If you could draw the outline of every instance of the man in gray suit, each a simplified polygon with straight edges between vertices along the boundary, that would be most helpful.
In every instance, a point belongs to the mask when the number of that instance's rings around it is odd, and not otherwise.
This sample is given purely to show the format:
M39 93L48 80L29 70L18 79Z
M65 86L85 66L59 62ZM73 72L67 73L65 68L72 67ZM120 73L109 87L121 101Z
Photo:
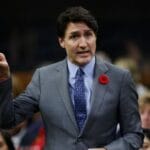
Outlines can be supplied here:
M57 24L59 44L66 50L67 58L60 62L37 69L34 74L32 80L25 91L19 96L12 101L12 88L9 67L4 55L5 54L0 53L0 127L5 128L10 128L16 125L34 113L40 111L42 116L46 131L46 142L45 149L48 150L115 150L138 150L142 144L143 136L138 108L137 95L130 73L126 70L117 69L114 65L99 60L95 57L96 45L96 37L98 30L97 22L88 10L81 7L71 7L59 15ZM120 126L120 137L116 139L116 130L118 123Z

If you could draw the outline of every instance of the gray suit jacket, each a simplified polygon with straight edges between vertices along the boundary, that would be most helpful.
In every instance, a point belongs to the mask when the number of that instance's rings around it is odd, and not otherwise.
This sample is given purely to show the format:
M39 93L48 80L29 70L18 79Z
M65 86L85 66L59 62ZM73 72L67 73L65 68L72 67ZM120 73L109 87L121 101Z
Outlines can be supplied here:
M137 94L135 90L134 84L128 71L119 69L112 65L100 61L96 61L93 86L93 90L91 100L91 109L84 126L83 130L79 132L76 122L69 92L68 79L68 72L66 60L44 67L37 69L30 83L24 93L23 93L12 102L11 90L11 80L8 80L0 84L0 126L3 128L9 128L14 126L37 111L41 112L46 131L46 143L45 150L86 150L89 148L104 147L108 150L137 150L142 144L143 137L138 110ZM98 77L103 74L106 74L109 78L109 82L106 84L102 84L98 82ZM116 139L116 127L119 122L120 126L121 137Z

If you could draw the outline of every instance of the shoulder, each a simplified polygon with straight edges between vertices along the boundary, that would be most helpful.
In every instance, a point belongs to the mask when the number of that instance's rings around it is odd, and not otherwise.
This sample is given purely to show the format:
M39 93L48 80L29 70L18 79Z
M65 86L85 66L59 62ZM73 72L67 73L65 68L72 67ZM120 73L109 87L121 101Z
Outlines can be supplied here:
M102 60L98 61L97 62L98 66L102 71L103 69L103 72L107 74L112 81L114 81L114 83L121 83L126 80L131 80L132 78L132 76L130 72L129 71L129 70L121 68L111 63L104 61L100 61Z
M126 73L124 74L129 73L129 70L125 69L115 65L114 64L107 61L102 61L98 59L97 58L96 62L99 68L103 69L105 71L106 69L109 73L118 74L123 74Z
M107 63L106 61L105 65L110 69L108 69L108 73L112 78L115 82L116 83L120 82L122 86L124 83L125 85L128 84L133 84L131 85L135 84L133 78L133 77L129 70L127 69L122 68L117 66L113 64Z
M129 70L125 69L126 68L122 68L120 67L115 65L108 62L104 62L104 63L108 68L109 71L112 72L119 74L124 74L129 73Z
M37 68L38 71L42 72L46 72L49 71L47 72L56 70L61 67L65 67L66 65L66 59L65 58L64 60L54 63L47 65Z
M66 68L67 64L66 66L66 59L63 60L55 63L54 63L40 67L37 68L34 72L33 77L35 78L39 78L43 79L52 78L53 76L53 78L57 75L58 71L62 71L61 70Z

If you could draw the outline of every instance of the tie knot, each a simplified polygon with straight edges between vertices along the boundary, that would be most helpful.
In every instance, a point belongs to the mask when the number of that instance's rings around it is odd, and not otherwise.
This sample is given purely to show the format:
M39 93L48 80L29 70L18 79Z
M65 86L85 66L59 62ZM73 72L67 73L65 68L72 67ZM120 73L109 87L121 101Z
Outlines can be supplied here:
M77 72L76 73L76 77L80 77L84 75L84 72L82 68L78 68Z

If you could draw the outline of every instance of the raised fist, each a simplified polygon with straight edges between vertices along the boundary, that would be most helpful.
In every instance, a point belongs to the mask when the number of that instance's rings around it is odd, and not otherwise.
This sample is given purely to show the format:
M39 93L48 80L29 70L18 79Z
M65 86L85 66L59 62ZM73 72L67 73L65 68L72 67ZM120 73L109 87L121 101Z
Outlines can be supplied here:
M9 66L4 54L2 53L0 53L0 81L2 81L8 79L10 77L10 73Z

